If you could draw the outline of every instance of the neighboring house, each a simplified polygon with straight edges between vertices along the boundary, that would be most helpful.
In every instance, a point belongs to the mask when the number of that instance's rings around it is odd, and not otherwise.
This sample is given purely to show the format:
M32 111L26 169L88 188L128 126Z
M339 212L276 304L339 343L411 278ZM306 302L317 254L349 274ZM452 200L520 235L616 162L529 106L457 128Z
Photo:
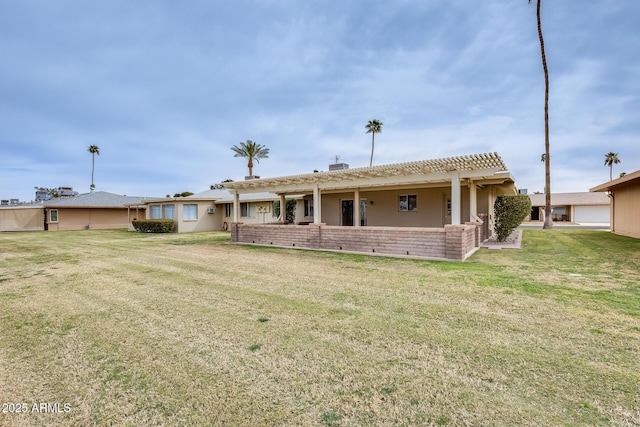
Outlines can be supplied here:
M377 166L225 183L225 187L234 194L234 215L231 226L232 242L283 246L450 259L464 259L492 233L494 223L493 208L496 197L502 194L516 194L514 181L498 153L491 153ZM283 204L287 197L297 195L296 221L299 225L247 224L240 215L241 199L251 194L264 192L277 194Z
M175 231L180 233L187 232L227 230L234 216L234 198L228 190L222 189L214 189L195 194L191 196L157 199L144 201L147 208L147 218L152 219L173 219L176 224ZM239 216L243 222L256 224L273 222L278 220L274 213L273 204L278 198L275 194L263 193L245 195L240 202L238 210Z
M611 200L611 232L618 234L638 238L640 238L640 170L634 172L590 189L591 192L607 192Z
M145 219L145 207L142 201L146 199L142 197L124 196L106 192L98 191L66 198L54 199L44 202L45 214L45 230L54 231L92 229L126 228L134 218ZM137 210L132 211L131 207L137 205ZM133 211L135 216L131 216Z
M29 205L0 207L0 232L15 231L40 231L44 230L44 210L42 204L38 205Z
M609 198L605 193L581 192L575 192L573 193L551 193L552 215L552 221L564 221L578 223L610 223L610 202ZM531 215L524 221L544 221L545 199L545 194L530 194L532 209Z

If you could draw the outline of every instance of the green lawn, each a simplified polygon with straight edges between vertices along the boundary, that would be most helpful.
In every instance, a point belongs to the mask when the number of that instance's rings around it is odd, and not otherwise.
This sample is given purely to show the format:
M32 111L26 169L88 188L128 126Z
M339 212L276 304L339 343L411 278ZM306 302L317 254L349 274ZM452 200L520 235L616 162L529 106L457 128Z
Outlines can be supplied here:
M599 231L527 229L520 250L480 250L464 263L423 261L296 250L229 245L228 233L207 233L155 235L112 231L0 233L0 426L85 425L342 426L557 426L640 425L640 241Z

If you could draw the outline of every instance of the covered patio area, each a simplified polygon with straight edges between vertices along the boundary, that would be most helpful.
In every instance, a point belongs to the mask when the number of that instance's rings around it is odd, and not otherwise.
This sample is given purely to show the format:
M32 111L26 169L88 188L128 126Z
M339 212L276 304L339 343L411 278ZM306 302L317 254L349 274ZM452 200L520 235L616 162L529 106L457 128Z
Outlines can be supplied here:
M238 206L240 194L259 192L271 192L280 196L280 206L284 206L288 196L297 195L296 224L284 225L282 214L275 224L250 225L241 223L236 214L231 225L231 242L253 244L400 256L463 260L473 252L490 234L493 227L493 204L497 195L515 193L514 181L498 153L491 153L396 164L225 183L225 187L234 193L234 204Z

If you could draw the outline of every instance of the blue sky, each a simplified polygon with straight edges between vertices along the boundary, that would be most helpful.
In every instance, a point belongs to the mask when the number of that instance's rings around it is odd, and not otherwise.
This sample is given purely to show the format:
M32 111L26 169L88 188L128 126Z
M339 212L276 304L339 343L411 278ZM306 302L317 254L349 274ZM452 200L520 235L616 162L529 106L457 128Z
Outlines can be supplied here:
M250 139L270 148L270 157L256 165L253 173L267 177L326 170L336 154L352 167L368 166L372 137L363 128L371 118L384 122L382 133L376 135L374 165L498 151L521 188L542 192L544 183L543 77L536 26L536 8L525 0L411 0L295 1L291 0L219 1L16 1L0 0L0 197L32 200L35 186L73 186L76 191L87 192L91 183L91 158L87 146L98 145L101 153L95 160L95 189L136 196L161 196L185 191L200 192L225 179L242 180L247 173L246 160L234 157L230 146ZM609 179L609 170L603 165L605 152L618 152L622 163L613 167L614 177L640 169L640 3L636 0L543 0L542 17L550 76L550 137L553 192L584 191Z

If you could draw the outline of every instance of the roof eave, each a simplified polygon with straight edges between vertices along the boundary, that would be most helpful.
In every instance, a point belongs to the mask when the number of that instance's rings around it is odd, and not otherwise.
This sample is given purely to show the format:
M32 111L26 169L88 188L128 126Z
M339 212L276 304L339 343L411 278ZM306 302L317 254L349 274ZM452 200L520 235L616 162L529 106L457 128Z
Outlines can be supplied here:
M594 187L589 190L591 192L603 192L610 191L616 187L623 185L626 185L633 181L640 179L640 170L631 173L623 176L613 180Z

